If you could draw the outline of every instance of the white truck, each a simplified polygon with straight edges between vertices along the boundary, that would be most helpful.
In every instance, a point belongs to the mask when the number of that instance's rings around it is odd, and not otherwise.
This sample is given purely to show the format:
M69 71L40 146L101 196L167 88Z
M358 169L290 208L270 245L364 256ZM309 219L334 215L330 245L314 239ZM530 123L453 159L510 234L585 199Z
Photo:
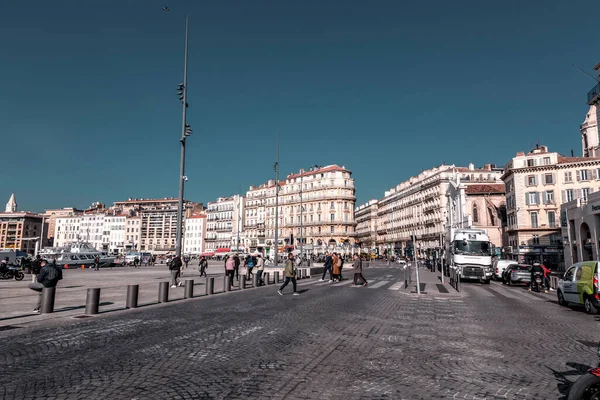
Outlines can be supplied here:
M492 263L492 247L486 230L481 229L449 228L446 233L446 246L445 244L446 263L449 268L455 269L461 279L472 279L481 281L483 283L489 284L493 274Z

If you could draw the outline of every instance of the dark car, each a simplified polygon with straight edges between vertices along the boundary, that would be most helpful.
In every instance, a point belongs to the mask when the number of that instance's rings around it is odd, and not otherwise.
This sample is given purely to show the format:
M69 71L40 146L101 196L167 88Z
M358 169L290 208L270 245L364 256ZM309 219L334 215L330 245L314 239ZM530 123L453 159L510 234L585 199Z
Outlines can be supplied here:
M532 266L527 264L516 264L511 264L503 271L502 279L503 283L508 285L521 284L529 284L531 279L531 270Z

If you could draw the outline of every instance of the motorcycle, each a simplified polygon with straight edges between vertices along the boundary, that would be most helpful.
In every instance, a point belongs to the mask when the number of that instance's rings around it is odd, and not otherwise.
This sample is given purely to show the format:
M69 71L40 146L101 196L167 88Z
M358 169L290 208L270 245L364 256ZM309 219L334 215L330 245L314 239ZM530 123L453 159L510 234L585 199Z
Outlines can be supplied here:
M539 293L541 290L545 290L543 289L544 279L542 274L540 274L536 273L533 278L533 280L532 285L535 290L535 291Z
M598 367L589 369L586 374L577 379L570 388L568 395L567 400L600 400L600 363ZM600 357L600 342L597 348L597 356Z
M24 278L24 274L19 267L10 266L4 273L0 273L0 279L1 279L5 280L14 278L15 280L19 281L23 279Z

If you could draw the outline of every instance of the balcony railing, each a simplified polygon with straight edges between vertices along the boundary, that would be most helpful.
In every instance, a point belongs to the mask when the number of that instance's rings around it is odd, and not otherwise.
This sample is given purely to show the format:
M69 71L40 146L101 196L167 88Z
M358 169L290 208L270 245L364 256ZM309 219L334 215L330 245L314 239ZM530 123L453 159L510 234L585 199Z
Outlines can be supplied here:
M592 105L597 101L600 99L600 83L593 88L588 92L587 97L587 103L588 105Z

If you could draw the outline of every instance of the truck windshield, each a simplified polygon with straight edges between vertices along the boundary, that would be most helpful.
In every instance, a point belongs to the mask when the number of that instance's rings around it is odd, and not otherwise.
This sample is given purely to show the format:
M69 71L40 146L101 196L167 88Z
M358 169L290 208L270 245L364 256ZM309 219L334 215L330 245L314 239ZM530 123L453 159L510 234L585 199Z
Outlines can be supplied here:
M490 250L489 242L483 241L455 241L454 244L455 254L473 255L482 256L487 256L491 255Z

